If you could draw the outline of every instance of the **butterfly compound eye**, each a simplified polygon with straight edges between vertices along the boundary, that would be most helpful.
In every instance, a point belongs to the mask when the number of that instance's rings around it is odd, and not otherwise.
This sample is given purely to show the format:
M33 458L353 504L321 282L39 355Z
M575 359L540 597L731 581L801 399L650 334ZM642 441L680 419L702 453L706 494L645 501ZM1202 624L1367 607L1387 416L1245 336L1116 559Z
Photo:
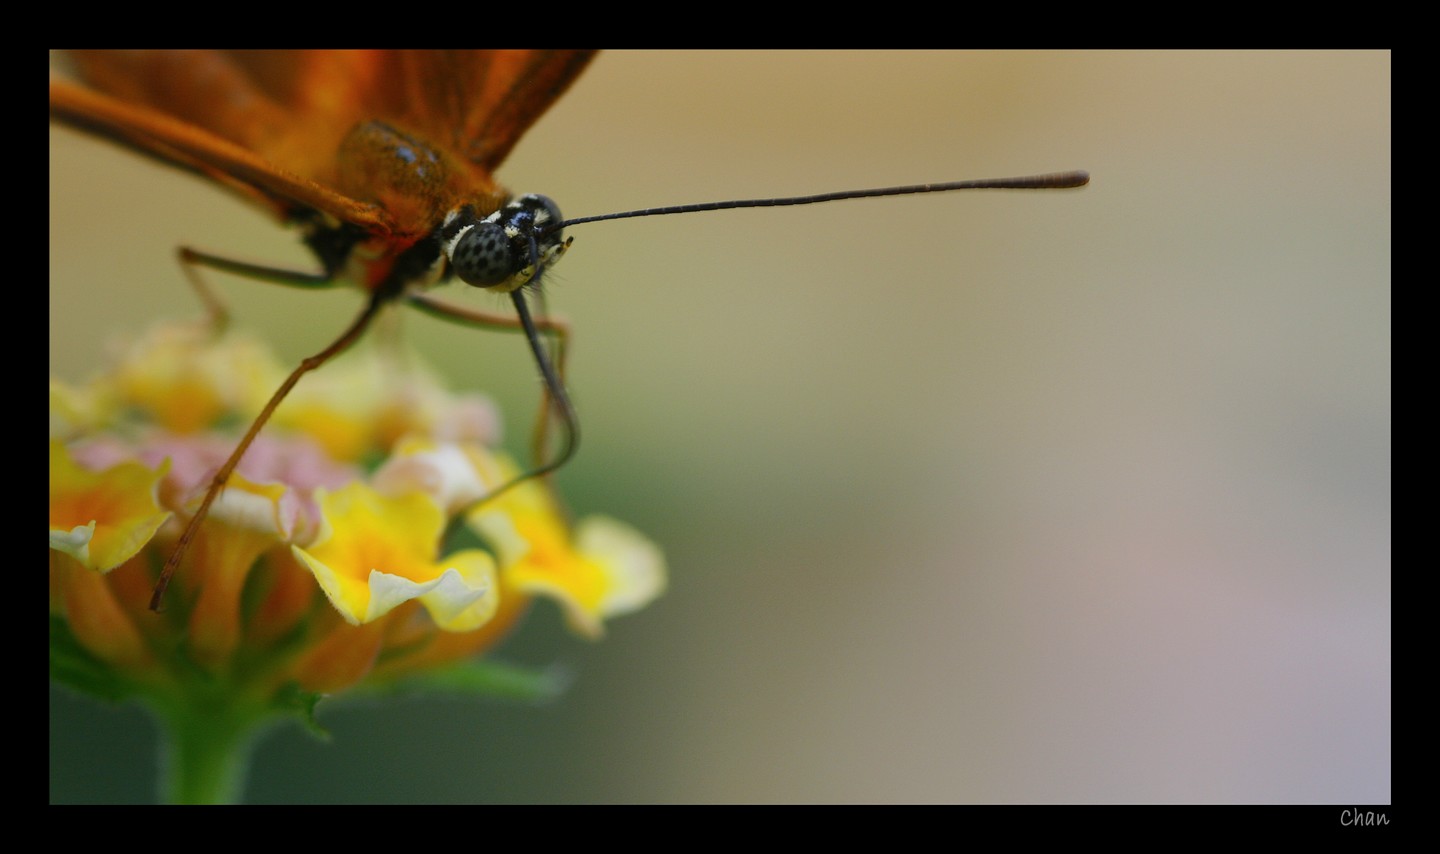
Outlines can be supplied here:
M451 253L451 262L457 276L464 282L479 287L489 287L501 284L517 270L517 265L511 251L511 246L504 227L495 221L486 220L477 223L467 230L456 243Z
M548 197L531 194L514 200L483 220L471 220L468 207L451 215L443 226L441 238L455 274L463 281L473 286L506 291L525 285L562 255L566 244L559 230L546 231L563 221L558 208Z

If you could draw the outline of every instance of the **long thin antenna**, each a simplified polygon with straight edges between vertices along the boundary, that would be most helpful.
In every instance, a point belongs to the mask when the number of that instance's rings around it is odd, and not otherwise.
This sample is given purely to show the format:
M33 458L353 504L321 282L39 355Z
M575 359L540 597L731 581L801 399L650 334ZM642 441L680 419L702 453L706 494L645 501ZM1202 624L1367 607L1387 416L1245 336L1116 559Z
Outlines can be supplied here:
M792 206L861 198L882 197L976 189L1065 189L1083 187L1090 181L1088 171L1071 171L1013 178L983 179L859 190L840 191L808 196L724 201L651 208L571 219L546 227L545 233L584 223L618 219L743 208Z

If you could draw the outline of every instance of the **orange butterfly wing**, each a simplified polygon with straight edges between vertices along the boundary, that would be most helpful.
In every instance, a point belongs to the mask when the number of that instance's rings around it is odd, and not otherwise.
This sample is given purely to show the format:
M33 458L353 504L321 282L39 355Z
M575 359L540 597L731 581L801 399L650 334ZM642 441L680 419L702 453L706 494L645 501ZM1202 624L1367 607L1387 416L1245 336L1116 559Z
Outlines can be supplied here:
M54 117L220 183L290 220L302 210L318 210L377 235L412 236L435 227L433 210L459 202L458 195L501 197L491 175L523 134L568 87L594 56L586 51L375 51L80 51L69 54L77 76L91 88L51 80L51 112ZM343 182L338 160L342 142L358 123L370 120L383 122L445 151L461 167L453 185L429 190L437 197L411 208L387 198L367 198L354 180Z

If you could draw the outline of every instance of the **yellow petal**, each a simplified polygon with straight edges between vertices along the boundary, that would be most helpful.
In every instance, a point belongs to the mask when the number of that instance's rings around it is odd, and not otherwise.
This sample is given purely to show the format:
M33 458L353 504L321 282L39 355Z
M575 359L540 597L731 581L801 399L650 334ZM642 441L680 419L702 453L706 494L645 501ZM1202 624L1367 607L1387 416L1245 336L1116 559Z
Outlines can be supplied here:
M419 599L441 629L458 632L474 630L485 624L497 610L499 598L493 558L483 551L474 550L455 554L445 560L439 576L428 582L420 583L405 578L373 571L370 578L372 620L411 599Z
M50 445L50 517L51 547L71 555L85 567L104 573L108 572L137 554L171 515L158 504L158 488L169 466L168 460L154 471L137 462L124 462L99 472L92 472L77 464L63 442L52 441Z
M594 516L581 520L575 532L575 549L600 565L609 582L599 607L600 615L607 618L633 612L649 604L663 592L667 583L666 567L663 555L658 547L633 528L609 517Z
M358 482L332 493L316 491L325 522L319 538L308 548L293 547L294 554L312 573L334 606L348 622L358 625L374 621L405 602L419 599L442 629L466 632L482 625L493 615L499 600L493 560L482 551L462 552L436 564L432 559L444 527L443 513L433 499L419 491L396 496L384 495Z
M253 339L235 332L217 339L211 330L195 324L162 324L149 331L146 336L129 348L104 389L120 403L149 414L159 424L177 433L192 433L211 426L228 413L253 411L267 398L283 374L268 350Z
M525 593L548 596L560 605L572 630L591 639L603 636L603 620L641 608L661 593L665 585L665 564L659 549L634 530L614 520L600 517L584 520L572 535L541 485L525 483L470 516L470 521L498 554L507 585Z

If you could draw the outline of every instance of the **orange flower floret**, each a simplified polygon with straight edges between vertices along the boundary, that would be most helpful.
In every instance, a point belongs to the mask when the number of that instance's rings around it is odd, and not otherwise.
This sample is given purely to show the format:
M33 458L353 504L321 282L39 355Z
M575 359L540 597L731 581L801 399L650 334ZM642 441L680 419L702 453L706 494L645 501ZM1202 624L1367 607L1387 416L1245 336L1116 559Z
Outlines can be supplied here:
M420 491L389 497L358 481L333 492L316 491L324 522L315 542L306 548L294 547L295 556L310 569L330 601L347 621L356 625L375 621L407 601L420 600L440 628L451 631L470 631L484 624L496 610L499 595L493 558L481 550L460 551L437 562L433 556L445 524L443 512L435 501Z
M50 441L50 546L73 557L84 567L104 573L108 572L136 555L171 515L158 504L158 488L168 469L168 462L153 470L137 462L122 462L96 473L81 466L62 442Z
M608 517L594 516L582 520L571 532L541 483L525 482L470 515L469 522L476 531L495 545L507 586L521 592L549 596L560 605L572 630L593 640L603 635L603 620L640 609L662 593L667 582L663 556L656 546L630 527Z

